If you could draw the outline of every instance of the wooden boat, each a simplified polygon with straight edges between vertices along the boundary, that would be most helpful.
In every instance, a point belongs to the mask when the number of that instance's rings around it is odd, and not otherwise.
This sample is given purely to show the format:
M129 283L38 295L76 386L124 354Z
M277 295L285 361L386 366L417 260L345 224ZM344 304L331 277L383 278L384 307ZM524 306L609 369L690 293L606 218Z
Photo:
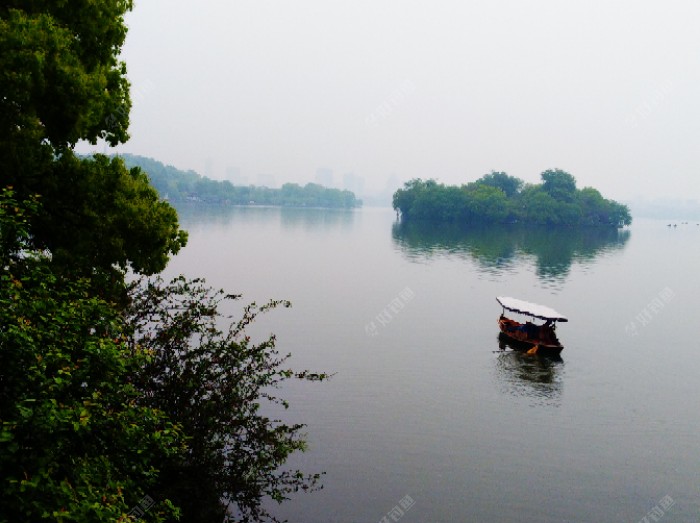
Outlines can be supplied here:
M556 322L568 322L567 318L551 308L533 303L509 297L496 297L497 300L504 310L498 320L501 336L506 337L512 346L520 347L526 350L528 354L548 354L555 355L560 353L564 348L559 341L555 332ZM538 325L529 321L521 323L505 316L506 310L546 321L544 324Z

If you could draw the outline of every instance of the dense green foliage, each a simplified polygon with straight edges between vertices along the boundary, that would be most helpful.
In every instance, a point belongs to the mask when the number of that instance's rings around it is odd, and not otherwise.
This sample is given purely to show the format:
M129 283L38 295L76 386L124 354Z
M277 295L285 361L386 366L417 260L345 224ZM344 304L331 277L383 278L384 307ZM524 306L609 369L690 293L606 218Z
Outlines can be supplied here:
M118 312L102 299L90 295L88 281L58 277L43 253L28 250L30 221L37 208L36 203L15 201L11 191L5 190L0 198L0 237L2 241L0 287L0 465L2 480L0 502L0 522L52 520L67 522L115 521L126 516L154 486L161 462L183 452L181 431L158 408L140 403L142 395L131 381L153 357L142 346L128 346L125 329ZM158 503L143 521L163 521L176 513L170 503Z
M101 137L113 146L126 140L130 103L125 66L117 59L126 34L123 17L133 4L129 0L53 1L5 1L0 10L0 351L0 523L31 521L85 522L174 521L220 523L225 515L238 514L244 522L268 516L260 506L265 496L281 501L290 491L315 488L318 476L279 469L289 454L304 447L299 425L288 425L266 417L260 412L264 403L287 405L269 394L271 389L286 379L322 380L323 375L291 372L276 351L274 337L255 345L243 332L256 315L279 304L245 309L243 319L226 332L216 330L223 319L216 308L223 297L198 283L179 280L168 286L156 283L143 287L126 285L127 269L145 276L159 272L187 240L173 207L159 196L141 167L128 168L121 158L75 156L74 147L79 140L95 142Z
M35 240L41 247L51 250L55 263L68 266L74 271L76 267L97 268L106 271L115 266L121 269L130 268L137 273L152 274L162 271L166 265L170 254L175 253L186 243L186 233L178 229L177 213L173 207L160 199L144 172L137 168L127 169L120 160L98 155L91 159L78 158L71 154L64 154L55 163L52 176L45 176L42 190L43 213L36 229L39 235ZM66 184L71 190L65 190Z
M193 171L183 171L149 158L124 153L121 157L127 165L140 168L147 172L151 182L162 196L175 204L185 201L195 201L209 203L241 205L262 205L304 207L353 208L361 206L362 202L351 191L329 188L311 182L303 186L292 183L285 184L279 189L257 186L234 186L230 181L218 181L201 176Z
M423 220L458 223L518 223L556 225L615 226L629 225L631 221L629 210L625 205L606 199L594 188L577 189L575 178L567 172L557 169L544 171L541 175L543 183L527 185L521 180L501 172L490 173L476 181L459 187L440 184L433 180L424 181L419 179L407 182L402 189L397 190L393 197L393 206L405 220Z
M13 167L21 174L33 175L38 160L50 160L50 152L68 150L83 138L94 143L100 136L114 145L127 139L128 115L131 105L124 65L117 57L127 35L123 18L133 2L126 0L103 0L72 2L46 0L24 1L5 1L0 8L0 134L11 139L2 142L3 156L13 156L8 152L14 152ZM46 146L41 152L36 150L37 142Z
M0 10L0 187L11 186L21 200L38 193L43 203L32 229L31 243L35 248L49 250L56 265L89 276L96 269L109 272L113 265L123 268L130 266L137 272L154 273L163 269L169 255L176 253L185 243L186 235L178 229L177 216L168 204L158 204L156 195L141 172L127 170L120 160L76 158L72 149L79 140L95 141L101 137L113 145L127 140L128 114L131 105L124 65L117 58L126 34L123 18L132 2L121 0L99 0L75 3L46 1L4 3Z

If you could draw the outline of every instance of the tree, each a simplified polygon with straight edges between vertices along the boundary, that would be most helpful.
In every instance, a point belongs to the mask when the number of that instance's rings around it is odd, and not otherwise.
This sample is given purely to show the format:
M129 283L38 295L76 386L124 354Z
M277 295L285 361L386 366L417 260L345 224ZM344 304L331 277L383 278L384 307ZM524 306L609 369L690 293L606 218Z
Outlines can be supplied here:
M140 274L153 274L164 270L170 255L177 253L186 242L187 234L178 228L178 218L175 209L161 199L140 168L127 169L120 159L97 155L91 159L78 158L66 151L55 163L51 172L44 178L42 197L44 211L39 217L35 231L34 241L37 247L48 249L53 255L55 264L73 271L80 270L81 274L93 274L95 269L107 273L115 266L122 270L129 268Z
M524 188L520 196L519 202L520 206L519 211L519 216L522 221L526 223L541 224L558 224L559 220L556 215L555 210L557 201L539 185L531 185Z
M630 225L632 221L632 218L630 214L629 209L626 205L610 200L606 200L608 208L608 215L607 224L619 227L626 225Z
M500 172L492 171L492 172L483 176L476 182L478 183L498 188L502 190L508 198L512 198L518 194L524 185L523 181L504 172Z
M446 186L433 180L424 181L417 179L406 183L403 189L399 189L394 195L393 200L394 208L400 211L403 218L413 219L467 223L472 222L498 222L504 220L508 213L508 204L506 194L500 189L486 184L474 183L460 187Z
M576 191L576 183L575 179L571 174L559 169L553 170L547 170L541 173L542 185L543 190L553 198L557 200L568 202L573 202Z
M596 189L590 187L586 187L577 192L577 200L581 209L584 223L591 225L610 225L617 226L628 225L632 222L628 207L615 201L605 199Z
M126 516L144 496L153 492L160 463L183 451L181 430L164 416L162 410L139 403L140 394L131 382L151 357L142 347L128 345L118 312L103 300L89 296L89 284L84 280L72 280L57 276L43 254L28 249L31 217L39 209L36 201L17 201L11 191L5 189L0 196L0 237L2 241L0 287L0 465L1 475L0 522L52 520L66 522L96 522L127 521ZM163 521L178 513L165 498L159 498L144 517L144 521Z
M585 223L593 225L607 222L606 209L607 205L605 200L598 190L591 187L585 187L577 193L577 199L582 211L582 216Z
M393 196L393 208L401 213L401 215L407 218L420 209L413 209L417 200L422 194L430 192L438 186L437 182L434 180L423 181L422 179L413 179L405 183L403 188L397 190Z
M306 448L300 432L303 426L268 418L265 413L270 405L286 408L288 403L272 394L285 380L294 379L315 381L325 379L326 375L305 371L297 372L285 367L289 355L280 355L276 348L274 335L256 345L246 333L246 328L261 314L280 306L289 307L289 301L272 301L260 307L253 304L246 307L242 318L223 332L219 326L223 318L219 310L223 303L240 298L208 287L200 280L188 281L180 276L167 285L158 280L146 282L135 289L128 316L133 346L146 348L154 358L139 375L138 385L148 406L162 411L179 424L190 438L187 455L175 455L163 462L164 475L154 493L173 500L182 510L184 521L220 523L227 513L237 513L243 522L272 518L261 505L264 496L280 502L292 491L317 489L320 475L281 470L290 453Z
M221 499L233 500L247 519L266 515L259 502L264 494L280 501L290 490L315 487L319 476L278 470L289 454L304 447L299 425L284 425L259 414L260 400L277 401L269 390L287 378L321 379L325 376L283 369L272 339L254 346L241 332L259 311L248 309L243 319L227 335L218 332L215 303L196 288L171 286L157 292L126 295L125 270L148 275L163 270L169 257L186 243L173 207L160 200L141 168L127 169L121 158L78 158L72 150L78 141L104 139L113 146L126 140L130 103L124 65L117 58L126 33L123 16L133 6L131 0L49 1L12 1L0 7L0 187L11 185L0 202L0 457L2 491L0 523L46 520L87 522L128 521L126 512L146 494L163 501L143 515L144 521L159 521L179 515L170 498L184 505L187 521L210 521L212 513L221 517ZM187 304L185 309L169 309L170 303Z
M39 250L48 249L61 264L68 254L85 276L98 270L110 272L113 265L150 273L162 270L168 257L185 244L186 236L178 227L176 214L159 201L141 173L127 170L119 160L77 159L72 149L80 139L94 143L101 137L113 146L126 140L130 102L125 65L117 59L126 34L123 17L133 4L127 0L100 0L76 3L44 1L26 2L15 0L0 6L0 186L12 186L18 197L24 199L34 194L41 195L44 203L32 227L32 245ZM73 245L77 237L81 245Z
M126 141L130 103L125 65L117 59L126 35L124 15L133 6L130 0L103 0L75 3L41 0L30 2L15 0L4 3L0 10L0 69L3 78L0 84L0 102L2 118L0 132L5 137L15 138L3 146L11 148L15 143L25 143L34 148L39 142L58 152L71 148L82 138L95 143L98 138L103 138L113 145ZM24 156L13 159L15 167L26 167Z
M468 198L468 205L471 221L486 223L500 223L504 221L509 213L509 206L507 197L503 190L494 186L488 184L474 183L465 190Z
M404 220L420 220L442 222L477 223L508 223L519 222L532 224L565 225L623 226L632 222L628 207L611 200L605 200L596 189L588 188L577 191L574 176L560 170L550 170L542 173L543 183L524 186L522 181L501 172L494 172L459 188L440 184L432 180L424 181L417 179L406 183L403 188L396 191L393 197L393 205Z

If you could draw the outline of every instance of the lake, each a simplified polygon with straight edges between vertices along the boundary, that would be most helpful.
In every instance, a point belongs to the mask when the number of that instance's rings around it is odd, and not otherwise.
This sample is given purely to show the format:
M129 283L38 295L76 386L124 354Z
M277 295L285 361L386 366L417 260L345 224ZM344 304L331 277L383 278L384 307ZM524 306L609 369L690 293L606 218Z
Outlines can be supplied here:
M252 332L261 339L274 331L280 351L291 351L293 367L336 373L328 382L289 384L283 394L292 404L284 419L307 424L309 450L290 459L288 466L310 472L325 471L323 491L297 496L272 510L278 517L299 523L360 522L638 522L642 521L697 522L700 518L700 346L697 334L700 288L700 227L695 222L668 228L666 222L638 220L624 231L521 229L509 227L460 228L398 224L391 208L344 211L242 207L181 211L182 226L190 232L189 244L171 263L165 275L204 276L211 285L244 295L244 302L290 299L294 307L272 311L257 321ZM559 360L530 356L499 347L497 319L502 310L495 296L511 296L547 305L566 315L570 322L558 324L557 335L565 347Z

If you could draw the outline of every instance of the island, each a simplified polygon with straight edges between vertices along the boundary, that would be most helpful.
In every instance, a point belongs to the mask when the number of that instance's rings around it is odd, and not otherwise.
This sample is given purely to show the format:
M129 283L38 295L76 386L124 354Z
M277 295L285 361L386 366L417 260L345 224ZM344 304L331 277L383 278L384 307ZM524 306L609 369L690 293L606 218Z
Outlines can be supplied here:
M341 208L348 209L361 207L362 201L351 191L325 187L314 183L308 183L304 186L294 183L287 183L278 188L251 185L245 186L237 186L226 180L221 181L208 178L190 170L184 171L151 158L129 154L119 154L129 168L138 167L147 173L151 183L157 190L162 198L167 200L177 207L179 203L194 202L227 205L255 205L322 208Z
M559 168L541 172L541 184L529 184L504 172L492 172L475 181L459 186L447 186L432 179L427 180L415 179L405 183L403 188L397 190L393 196L393 207L404 221L422 221L470 224L514 223L546 225L622 227L631 224L632 220L629 209L626 205L604 198L599 191L591 187L577 189L575 177Z

